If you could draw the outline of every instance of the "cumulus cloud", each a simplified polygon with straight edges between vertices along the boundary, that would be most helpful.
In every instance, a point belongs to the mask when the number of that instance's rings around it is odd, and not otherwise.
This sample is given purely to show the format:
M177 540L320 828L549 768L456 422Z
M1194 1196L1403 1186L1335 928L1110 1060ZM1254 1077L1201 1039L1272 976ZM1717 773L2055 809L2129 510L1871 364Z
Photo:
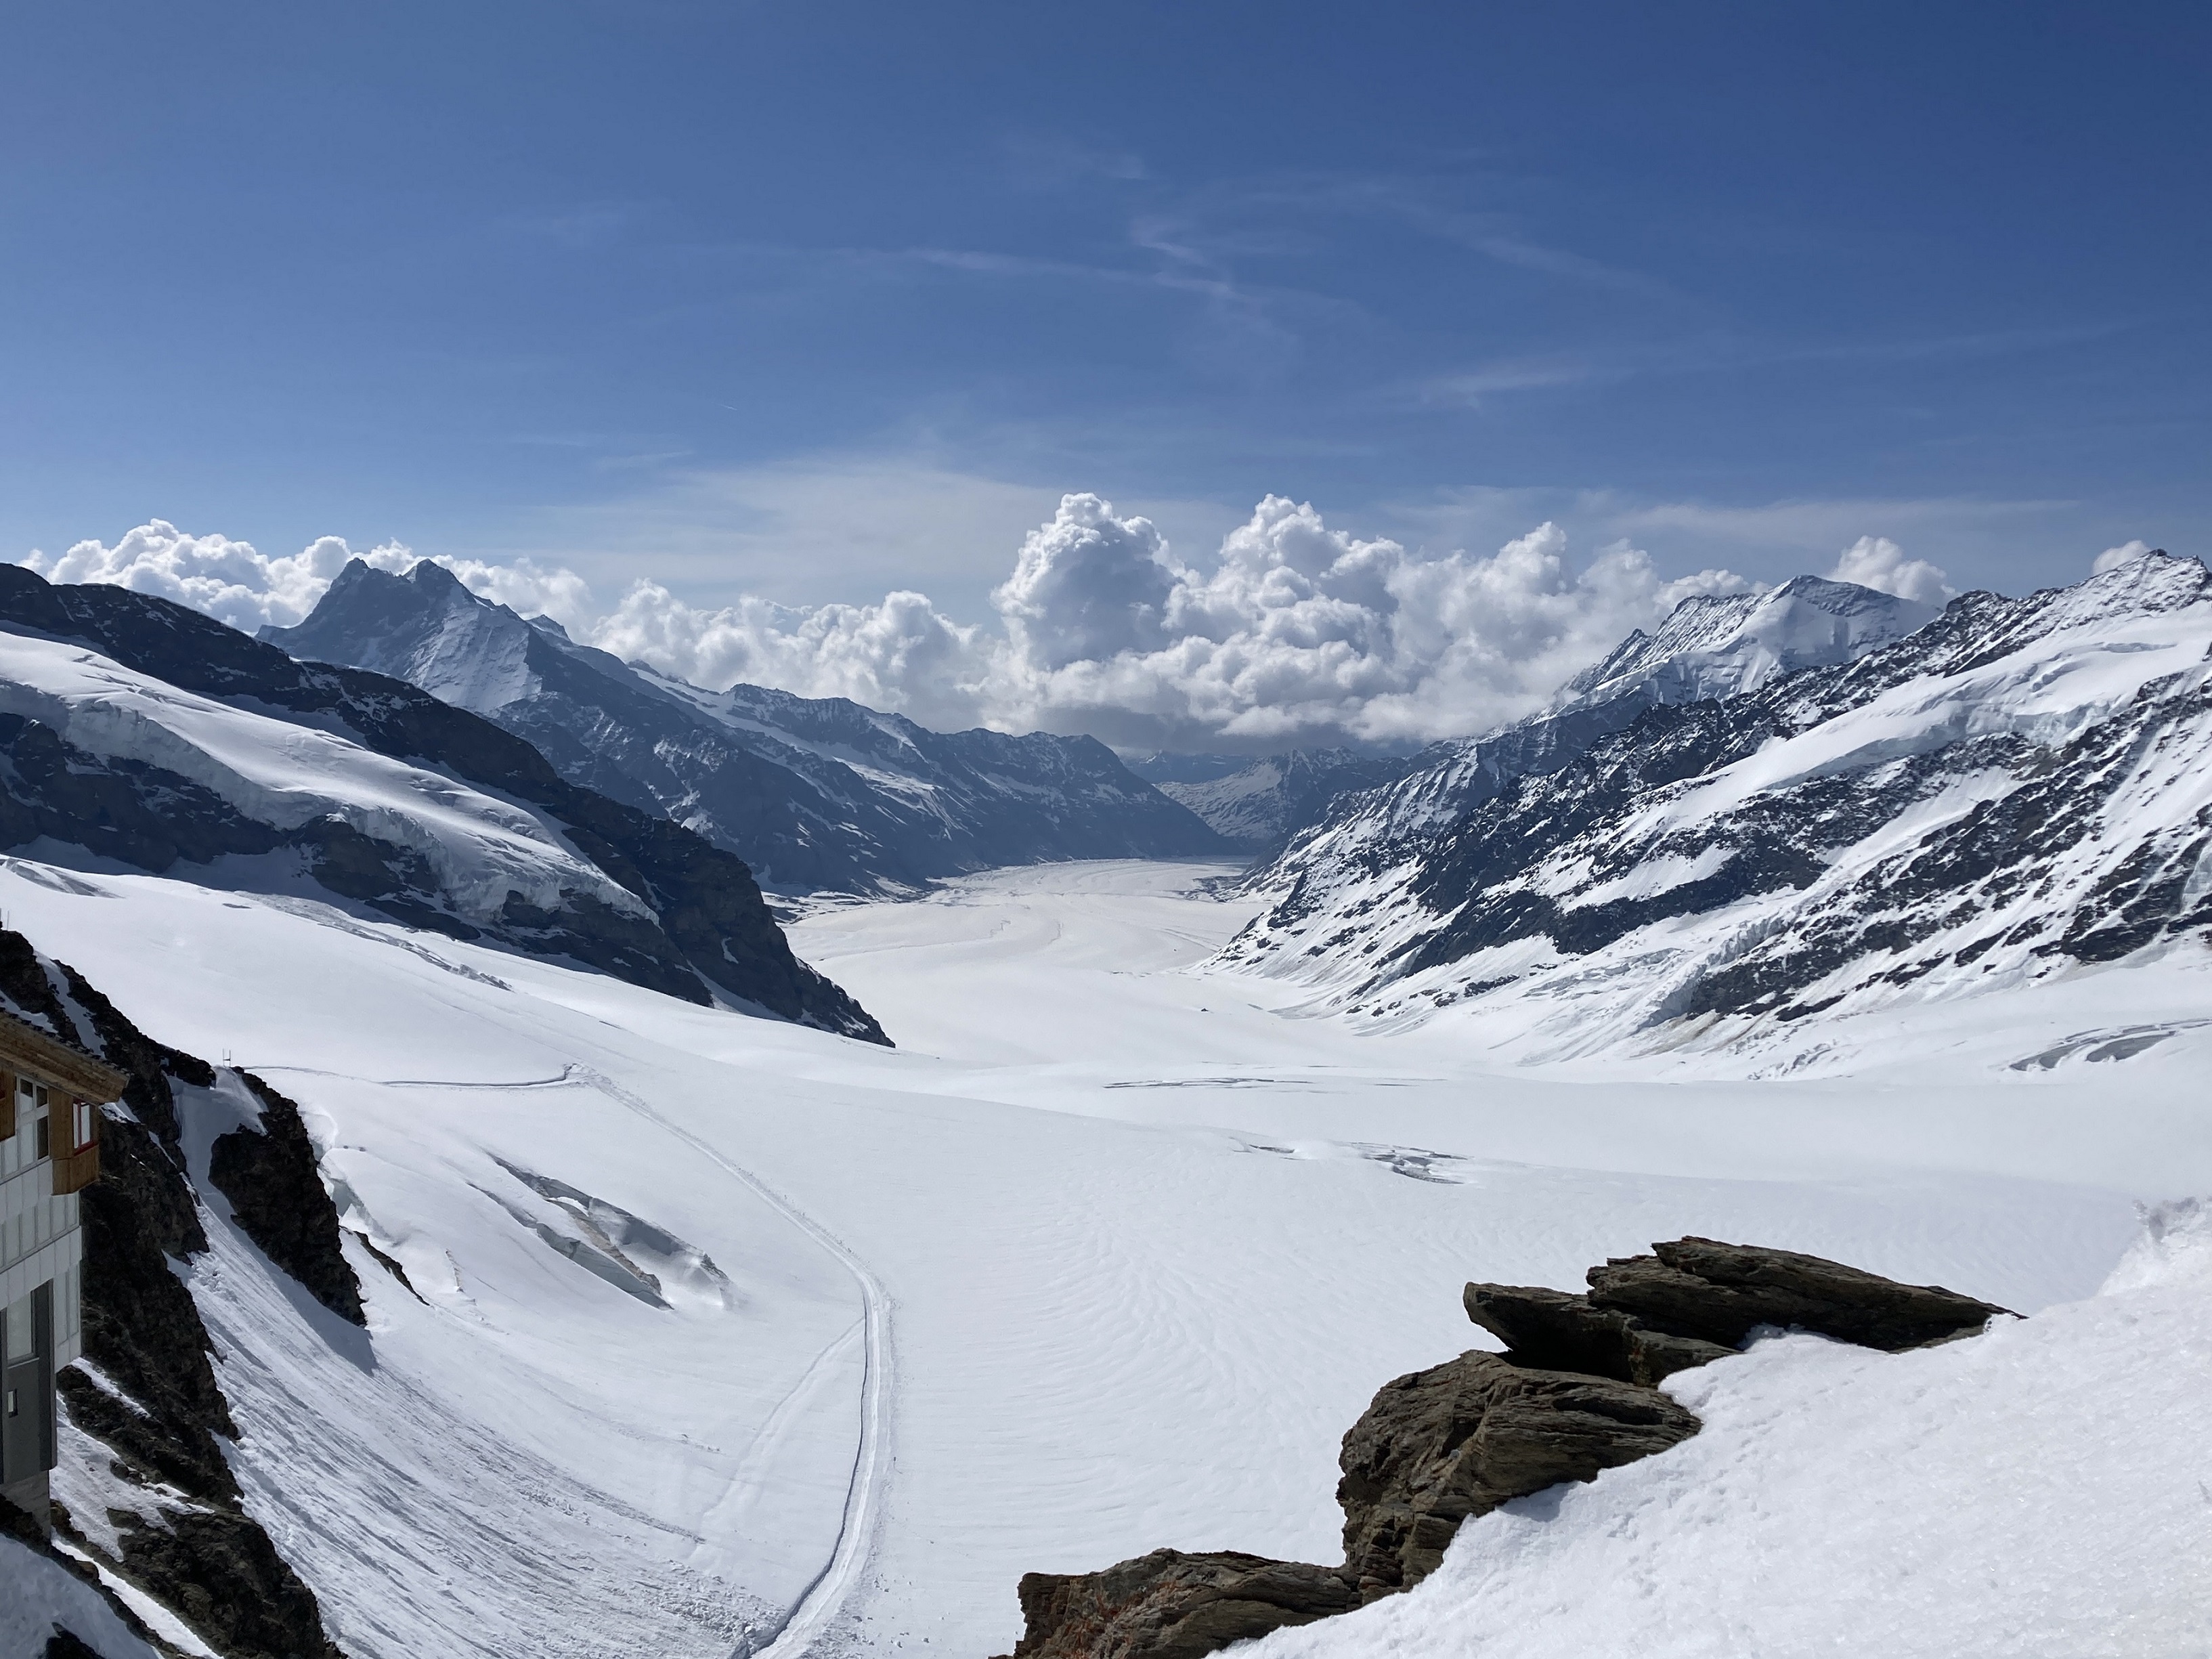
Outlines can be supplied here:
M1831 580L1851 582L1912 601L1941 605L1953 595L1944 571L1929 561L1906 558L1901 546L1887 538L1863 536L1843 551L1828 575Z
M412 567L416 556L408 549L391 543L356 556L341 538L322 537L296 555L271 557L259 553L251 544L216 535L192 536L159 519L129 532L112 548L91 539L78 542L58 556L34 550L22 562L55 583L108 583L184 603L250 633L265 624L290 625L303 619L349 559L359 556L380 568L398 572Z
M1578 562L1560 527L1547 521L1486 555L1422 550L1332 527L1311 505L1270 495L1203 561L1185 562L1145 517L1122 517L1096 495L1073 494L1022 542L987 623L957 622L919 592L895 591L875 604L790 607L751 596L721 608L697 607L656 580L640 580L606 608L574 572L533 564L443 560L470 588L525 615L550 614L577 639L695 683L719 688L741 680L906 713L927 725L1086 732L1121 745L1261 750L1317 741L1412 742L1480 731L1527 713L1634 628L1650 628L1686 597L1746 591L1753 585L1723 569L1668 580L1644 552L1621 541ZM134 531L111 550L92 542L33 564L57 580L109 580L169 595L247 628L302 617L349 556L344 542L327 538L290 558L271 559L221 537L193 538L161 523ZM1887 544L1861 543L1842 562L1910 584L1942 577ZM365 556L381 568L404 570L416 556L388 546Z
M2106 549L2097 556L2093 563L2093 574L2101 574L2130 562L2152 550L2148 544L2141 538L2134 538L2122 544Z

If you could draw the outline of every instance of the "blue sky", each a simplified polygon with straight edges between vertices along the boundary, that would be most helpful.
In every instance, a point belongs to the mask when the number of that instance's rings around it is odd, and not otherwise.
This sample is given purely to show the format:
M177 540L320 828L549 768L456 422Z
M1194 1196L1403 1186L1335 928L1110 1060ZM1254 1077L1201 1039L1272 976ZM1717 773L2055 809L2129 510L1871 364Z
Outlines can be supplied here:
M970 615L1063 490L1095 490L1197 555L1276 491L1358 534L1481 550L1556 519L1580 556L1625 535L1671 574L1717 562L1764 580L1824 565L1859 535L1887 536L1967 586L2075 580L2099 549L2130 538L2204 550L2212 353L2206 314L2212 12L2184 5L1205 5L164 4L17 8L0 73L7 258L0 265L0 541L12 558L160 518L287 552L324 533L459 556L560 562L608 590L648 574L701 602L865 600L903 584Z

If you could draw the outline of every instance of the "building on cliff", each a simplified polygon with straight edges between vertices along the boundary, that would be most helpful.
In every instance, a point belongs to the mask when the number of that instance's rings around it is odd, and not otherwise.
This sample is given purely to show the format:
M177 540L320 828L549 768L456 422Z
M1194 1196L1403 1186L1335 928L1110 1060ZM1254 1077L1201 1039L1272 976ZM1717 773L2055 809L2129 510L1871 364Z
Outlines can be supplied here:
M119 1098L126 1075L25 1021L0 1013L0 1495L45 1523L48 1507L48 1475L58 1456L54 1372L80 1357L82 1244L78 1194L98 1175L100 1105Z

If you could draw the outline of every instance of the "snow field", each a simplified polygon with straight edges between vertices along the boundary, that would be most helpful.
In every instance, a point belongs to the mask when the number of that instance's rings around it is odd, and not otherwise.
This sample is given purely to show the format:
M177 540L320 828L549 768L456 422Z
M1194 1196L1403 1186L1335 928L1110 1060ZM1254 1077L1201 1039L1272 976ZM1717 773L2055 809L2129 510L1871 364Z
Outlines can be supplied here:
M2212 1403L2212 1237L2204 1238L2192 1271L2132 1275L2103 1295L1994 1326L1984 1336L1892 1357L1799 1334L1757 1341L1745 1356L1678 1375L1664 1386L1705 1420L1700 1434L1660 1455L1508 1504L1464 1526L1437 1572L1407 1595L1239 1650L1252 1659L1355 1659L1411 1653L1534 1659L1611 1652L1670 1659L1753 1654L1769 1659L1847 1652L1948 1659L2193 1659L2212 1650L2212 1459L2199 1431Z
M542 908L557 908L566 890L586 894L626 915L649 915L641 900L572 852L533 812L433 772L388 758L344 737L299 721L262 715L189 693L130 670L83 647L0 629L0 711L43 721L75 746L106 759L143 762L192 780L258 822L288 830L335 815L362 833L420 852L465 914L488 917L499 914L511 890Z
M368 1339L320 1311L217 1214L191 1279L246 1436L233 1455L253 1508L316 1590L351 1655L724 1652L758 1642L848 1547L804 1622L817 1651L1002 1653L1018 1635L1020 1572L1091 1568L1163 1545L1336 1559L1336 1443L1382 1382L1480 1343L1457 1304L1467 1278L1573 1285L1589 1263L1688 1231L1808 1249L2033 1310L2093 1291L2131 1234L2130 1196L2212 1182L2203 1141L2150 1152L2180 1097L2157 1048L2122 1064L2017 1073L1947 1031L1920 1032L1917 1077L1856 1091L1839 1081L1769 1086L1673 1071L1609 1077L1497 1068L1462 1033L1375 1036L1253 1005L1251 985L1191 973L1250 913L1190 893L1206 867L1095 864L994 873L921 902L824 908L793 929L795 947L860 996L903 1047L894 1052L658 997L611 980L283 902L7 860L0 895L9 923L83 971L152 1036L215 1060L227 1052L301 1103L349 1224L404 1264L421 1301L354 1248L372 1316ZM644 1299L540 1232L591 1249L582 1213L625 1212L714 1261L732 1289ZM880 1422L866 1413L863 1291L848 1257L879 1287L889 1396ZM229 1085L186 1100L194 1160L243 1108ZM550 1198L516 1170L590 1194L598 1208ZM1767 1376L1765 1349L1729 1369Z

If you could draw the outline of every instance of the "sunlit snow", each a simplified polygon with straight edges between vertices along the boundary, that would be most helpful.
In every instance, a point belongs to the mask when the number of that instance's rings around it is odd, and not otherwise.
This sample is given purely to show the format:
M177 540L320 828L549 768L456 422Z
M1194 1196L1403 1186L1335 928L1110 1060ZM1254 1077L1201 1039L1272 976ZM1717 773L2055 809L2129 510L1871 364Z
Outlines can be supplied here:
M1468 1277L1573 1285L1589 1263L1691 1231L1810 1250L2033 1311L2094 1291L2136 1227L2130 1199L2212 1186L2198 1096L2206 1034L2183 1032L2119 1065L2012 1068L2160 984L2014 1010L2009 1024L1899 1025L1880 1079L1762 1085L1686 1074L1583 1076L1492 1066L1462 1036L1365 1033L1256 1004L1255 983L1194 972L1250 914L1199 890L1208 866L1062 865L969 878L920 902L825 907L793 929L797 948L860 996L903 1045L894 1052L665 999L603 977L281 902L144 877L66 873L15 859L0 869L6 921L81 969L156 1038L252 1069L301 1103L347 1225L404 1266L415 1294L349 1243L372 1310L366 1339L269 1267L212 1200L211 1250L189 1269L245 1438L233 1454L252 1510L313 1588L349 1654L725 1654L765 1642L802 1601L801 1634L847 1649L1003 1652L1018 1633L1020 1572L1091 1568L1164 1544L1335 1559L1335 1444L1382 1381L1480 1343L1457 1299ZM1885 1358L1793 1359L1789 1344L1696 1386L1775 1401ZM183 1099L193 1158L243 1107L228 1079ZM601 1259L607 1245L665 1287L659 1306Z

